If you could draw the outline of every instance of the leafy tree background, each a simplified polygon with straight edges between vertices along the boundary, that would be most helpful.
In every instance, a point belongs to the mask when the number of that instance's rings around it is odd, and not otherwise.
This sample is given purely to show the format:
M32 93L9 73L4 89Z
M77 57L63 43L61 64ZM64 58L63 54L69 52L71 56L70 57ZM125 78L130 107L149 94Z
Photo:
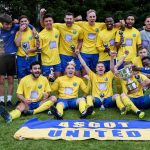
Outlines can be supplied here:
M39 9L42 8L46 8L48 12L50 12L54 17L55 22L63 22L63 20L65 12L69 11L74 13L76 15L74 16L81 15L82 15L84 21L85 19L86 21L86 11L89 9L95 9L97 12L97 21L104 21L104 18L109 15L114 17L115 21L119 21L117 20L122 19L128 14L134 14L136 17L136 22L135 26L139 28L139 27L143 26L144 18L149 15L150 15L150 1L148 0L35 0L31 1L27 0L0 0L0 13L6 13L11 14L13 18L17 18L21 15L23 14L28 16L30 20L30 21L34 26L39 27L39 21L38 23L39 15Z

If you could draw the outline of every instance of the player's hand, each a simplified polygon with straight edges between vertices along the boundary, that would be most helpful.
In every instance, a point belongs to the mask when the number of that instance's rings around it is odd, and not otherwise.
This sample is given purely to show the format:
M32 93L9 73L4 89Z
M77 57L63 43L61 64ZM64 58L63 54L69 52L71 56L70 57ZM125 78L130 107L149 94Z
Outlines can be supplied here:
M40 11L40 15L43 16L44 16L45 12L46 14L46 9L44 8L43 7Z
M83 77L88 80L90 80L89 76L88 75L84 75Z
M132 65L132 70L135 71L140 71L141 68L134 65Z
M49 96L50 95L46 92L44 92L42 93L43 99L43 100L47 99Z
M80 54L80 50L79 49L75 49L75 54L78 55Z
M27 27L27 25L26 24L22 24L21 26L20 24L20 31L23 32Z
M75 21L81 21L82 20L82 16L80 15L76 17L75 16Z
M124 37L122 36L120 36L120 43L122 44L124 41Z
M110 56L114 58L117 54L117 52L115 51L110 51Z
M28 105L32 103L32 99L28 98L30 99L27 99L23 102Z
M121 26L122 27L126 26L125 25L125 20L120 20Z
M128 53L130 52L126 49L124 53L126 55L130 54Z

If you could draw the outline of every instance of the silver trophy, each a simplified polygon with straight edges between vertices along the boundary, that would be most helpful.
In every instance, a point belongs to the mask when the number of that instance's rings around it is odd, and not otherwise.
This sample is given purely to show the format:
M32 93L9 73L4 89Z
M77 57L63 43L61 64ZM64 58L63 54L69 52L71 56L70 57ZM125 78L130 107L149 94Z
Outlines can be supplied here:
M0 37L0 54L4 54L4 42L3 38Z
M73 45L71 45L70 48L74 53L75 50L75 46Z
M127 82L126 86L128 90L128 94L130 94L134 92L134 89L135 91L137 89L137 85L135 81L131 80L131 79L133 72L131 67L126 67L122 68L124 69L118 70L119 74L119 77L122 79L127 81Z
M124 37L124 31L123 30L119 30L119 35L123 37ZM125 41L121 44L123 48L124 46L125 48L126 43L125 45Z
M23 49L26 54L26 60L28 60L29 56L28 57L27 51L29 48L27 43L23 43L22 46Z
M50 68L50 75L52 75L54 77L54 68ZM49 79L50 82L54 82L55 78L50 78Z
M100 100L102 104L101 105L100 110L105 110L104 103L103 105L104 101L104 93L101 93L100 96Z
M107 52L110 57L110 49L108 43L104 43L103 45L105 49L104 52Z

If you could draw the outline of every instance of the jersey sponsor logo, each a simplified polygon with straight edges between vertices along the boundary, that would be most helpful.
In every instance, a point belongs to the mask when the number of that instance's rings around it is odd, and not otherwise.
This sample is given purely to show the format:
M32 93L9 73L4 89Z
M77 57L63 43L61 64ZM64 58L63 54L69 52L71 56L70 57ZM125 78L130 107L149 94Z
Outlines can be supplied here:
M71 95L73 92L73 88L71 87L65 87L65 89L64 94L69 95Z
M91 40L95 40L96 38L96 34L94 33L89 33L88 35L88 39Z
M106 84L104 81L102 84L102 82L98 84L99 91L100 90L106 90L107 89Z
M30 98L33 99L37 99L38 97L38 91L31 91L31 93Z
M125 44L127 46L132 46L133 42L133 40L129 38L127 38Z
M30 47L29 42L22 42L22 48L25 52L26 51L29 49L30 49Z
M114 46L115 44L115 39L111 39L109 43L110 43L110 46Z
M49 45L50 49L58 48L57 47L56 41L50 41Z
M70 34L66 34L65 37L65 41L68 42L72 42L72 35Z

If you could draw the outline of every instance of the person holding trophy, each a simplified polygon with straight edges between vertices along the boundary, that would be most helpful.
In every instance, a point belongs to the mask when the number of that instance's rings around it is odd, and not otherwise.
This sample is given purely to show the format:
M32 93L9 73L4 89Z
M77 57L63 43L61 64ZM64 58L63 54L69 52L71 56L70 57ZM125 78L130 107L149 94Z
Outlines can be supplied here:
M146 114L139 109L142 109L149 108L150 106L150 100L148 95L144 96L143 91L143 84L141 84L150 80L144 75L138 72L134 72L132 69L132 64L133 63L129 62L124 63L124 67L122 69L118 70L119 66L122 65L122 64L124 60L127 56L129 52L126 49L125 53L120 61L114 66L114 59L115 55L114 52L112 52L111 57L111 66L112 66L111 70L115 73L116 77L120 80L120 85L121 83L123 93L121 95L121 99L123 103L124 104L128 104L131 106L131 110L136 113L139 117L139 118L143 118L145 115Z
M76 76L75 75L75 64L73 60L69 62L68 63L68 64L65 71L66 73L66 75L59 77L55 80L51 87L52 91L58 91L58 98L57 102L56 107L52 106L50 109L51 113L57 118L55 119L63 119L64 110L68 108L79 108L80 113L80 118L83 119L85 118L93 112L93 108L92 106L88 107L86 103L85 98L81 97L80 99L78 96L79 89L81 89L84 93L88 94L89 92L90 87L90 83L88 80L87 86L82 79Z
M15 40L16 46L18 47L17 56L17 74L19 82L20 80L20 79L29 74L30 74L30 64L35 61L37 60L37 56L36 52L37 50L35 36L32 30L28 27L29 23L28 17L24 15L21 15L19 19L20 27L19 31L16 33Z
M43 19L44 29L39 33L40 39L41 54L42 66L42 74L47 77L48 77L51 82L55 80L55 78L56 78L61 75L61 65L60 60L59 53L58 49L59 43L60 32L55 28L53 26L53 17L49 14L45 14L43 17ZM53 79L48 76L52 74L54 74Z
M80 51L81 47L82 47L83 35L82 30L78 25L74 24L74 17L73 13L67 12L65 15L64 19L65 23L54 23L54 27L59 30L60 34L60 41L59 50L61 62L62 72L65 73L65 69L67 65L67 63L73 59L76 65L76 74L77 76L81 76L80 73L81 68L80 67L80 63L77 57L76 56L75 51ZM46 27L45 26L42 19L46 11L45 9L41 9L40 13L41 19L41 23L42 27Z

